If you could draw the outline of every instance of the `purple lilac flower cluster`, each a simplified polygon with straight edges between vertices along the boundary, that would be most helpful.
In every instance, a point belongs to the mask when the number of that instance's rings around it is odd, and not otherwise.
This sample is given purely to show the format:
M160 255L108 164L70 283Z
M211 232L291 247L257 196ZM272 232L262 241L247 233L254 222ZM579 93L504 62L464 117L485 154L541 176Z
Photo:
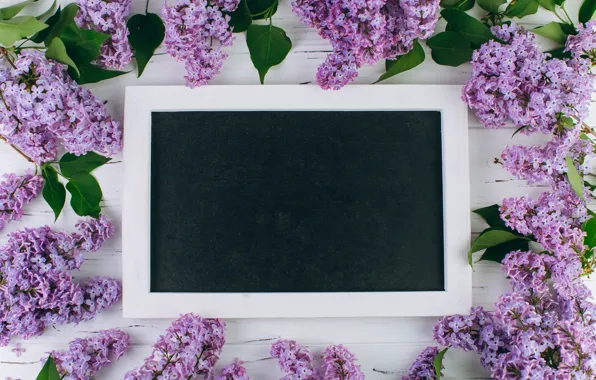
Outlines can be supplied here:
M552 133L564 129L561 125L561 117L570 117L580 122L587 116L593 85L589 60L578 58L568 60L548 59L548 55L540 51L534 39L534 35L513 24L492 27L493 33L507 44L490 40L473 53L471 77L463 88L463 99L487 128L500 128L510 120L526 134L539 130L545 133Z
M282 380L323 380L318 371L313 364L313 358L310 352L303 346L292 340L280 340L272 345L270 352L271 357L277 358L279 367L287 375L280 379Z
M325 62L318 67L317 81L322 88L338 90L357 77L357 70L365 64L373 64L382 59L393 59L410 51L416 39L428 39L432 34L439 15L439 0L384 0L362 1L347 0L337 1L309 0L295 0L292 5L294 11L304 23L317 29L320 36L330 41L334 52L329 54Z
M214 366L218 359L225 341L225 323L217 319L206 319L190 313L182 316L173 322L171 326L166 330L166 334L161 336L156 343L150 356L146 358L143 365L139 368L129 372L125 376L125 380L149 380L157 378L170 379L176 379L197 378L201 375L207 379L213 375Z
M103 216L78 224L82 228L81 233L70 233L52 231L48 226L32 229L27 228L10 234L7 244L0 248L0 312L0 347L8 344L11 336L19 336L25 339L42 334L44 329L49 326L67 323L77 323L94 318L97 313L117 302L121 295L121 287L118 281L108 278L96 277L83 284L76 284L68 271L79 269L84 260L82 253L83 247L99 247L112 233L112 225Z
M342 345L330 345L323 351L324 371L324 380L364 380L365 378L360 366L356 364L357 359L355 355Z
M243 365L243 362L237 359L230 364L224 367L221 374L216 380L249 380L250 378L246 375L246 370Z
M223 0L210 3L206 0L178 0L177 4L171 7L164 3L161 14L166 28L165 43L168 53L178 61L185 63L187 73L185 77L187 86L191 88L207 84L220 70L227 55L223 48L231 45L234 39L229 23L230 15L224 15L223 11L229 12L235 10L240 0Z
M69 343L68 351L53 351L51 355L55 362L62 380L86 380L90 379L100 370L112 362L121 358L128 349L130 342L130 336L123 331L115 329L99 331L97 335L92 337L75 339ZM44 361L48 358L41 358Z
M78 26L84 29L90 29L107 34L111 36L101 45L101 52L97 62L99 66L121 70L131 61L132 56L132 52L127 38L128 32L126 21L130 14L131 4L131 0L77 0L80 9L75 19Z
M567 286L561 288L559 280L555 280L555 286L551 288L548 282L550 277L556 275L560 261L553 257L532 252L515 251L508 254L501 265L510 279L513 291L500 296L495 305L495 311L491 313L476 307L469 316L456 315L443 318L435 328L435 339L440 344L479 353L484 367L491 372L493 379L561 379L565 378L592 379L596 374L596 308L591 299L591 293L578 277L567 277Z
M596 61L596 20L590 20L585 25L581 24L577 26L577 34L568 36L565 47L565 51L571 52L574 57L579 58L589 58L592 62Z
M437 377L435 372L434 365L434 361L439 352L440 351L438 347L429 346L424 349L418 356L410 367L407 375L402 377L402 380L418 380L422 379L427 380L436 380ZM442 372L440 376L443 376Z
M0 231L5 227L6 222L13 220L20 220L23 215L23 206L29 203L39 194L42 189L44 182L42 177L28 173L22 176L18 176L15 174L5 174L0 179Z
M57 152L57 142L61 141L67 151L79 155L92 151L113 156L122 149L122 136L120 124L112 119L103 103L93 95L91 91L79 86L68 76L65 65L45 58L43 53L30 48L20 53L12 64L0 70L0 136L29 156L38 165L55 159Z

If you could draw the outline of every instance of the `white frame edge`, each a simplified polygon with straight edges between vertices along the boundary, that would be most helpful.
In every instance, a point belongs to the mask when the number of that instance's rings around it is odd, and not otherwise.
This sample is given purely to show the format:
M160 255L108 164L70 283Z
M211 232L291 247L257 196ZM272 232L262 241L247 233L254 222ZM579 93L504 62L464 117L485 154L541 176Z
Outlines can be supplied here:
M123 209L123 313L125 318L174 318L182 313L195 312L205 317L238 318L359 317L434 316L468 312L472 302L472 285L471 270L467 261L467 253L470 243L470 195L468 133L468 114L464 103L460 100L461 86L431 85L351 85L338 92L325 92L314 86L210 86L193 90L180 86L126 87L124 146L125 179ZM445 273L445 291L403 292L297 293L150 293L150 171L151 111L196 111L233 110L237 111L280 110L441 110L442 118Z

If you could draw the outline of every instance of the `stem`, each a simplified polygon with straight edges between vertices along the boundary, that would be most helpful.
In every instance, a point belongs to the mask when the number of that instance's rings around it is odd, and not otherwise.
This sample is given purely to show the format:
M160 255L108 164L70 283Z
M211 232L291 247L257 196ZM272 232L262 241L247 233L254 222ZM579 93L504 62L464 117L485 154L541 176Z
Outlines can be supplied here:
M6 49L2 48L0 48L0 50L6 59L10 64L13 68L13 69L17 69L16 65L14 63L10 58Z
M564 3L563 5L562 3L561 8L566 16L568 20L570 25L573 26L573 20L572 22L571 18L566 10L564 6Z
M148 13L148 9L150 0L147 0L146 3L145 13Z
M0 140L2 140L9 144L12 148L16 151L28 161L31 163L35 164L35 161L32 159L18 148L12 144L8 143L8 141L4 136L0 135Z
M19 47L18 45L15 49L17 49L17 50L21 48L22 46L23 45L29 41L31 40L28 38L26 38L20 45L19 43Z

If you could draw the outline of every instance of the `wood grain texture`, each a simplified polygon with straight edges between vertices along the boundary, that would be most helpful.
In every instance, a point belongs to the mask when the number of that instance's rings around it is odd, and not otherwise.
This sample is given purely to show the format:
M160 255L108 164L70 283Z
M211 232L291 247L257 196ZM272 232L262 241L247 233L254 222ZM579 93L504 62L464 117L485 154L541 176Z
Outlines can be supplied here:
M378 318L338 319L321 319L227 320L227 341L220 365L238 357L246 361L249 374L256 380L274 380L281 375L267 353L273 340L281 337L295 339L311 348L316 355L329 343L344 343L356 353L368 380L400 379L418 352L432 342L432 328L436 318ZM0 349L0 378L33 379L41 368L40 359L53 349L64 349L72 338L90 335L101 329L121 328L132 336L132 348L124 357L98 374L96 380L121 379L125 372L140 364L157 338L172 320L123 319L120 304L90 322L49 328L43 336L25 341L13 339L10 346ZM529 186L523 181L517 180L493 162L508 144L534 144L546 141L544 136L517 136L512 140L512 129L492 130L483 129L476 118L470 116L469 122L471 187L471 209L498 203L505 197L538 194L546 188ZM318 36L315 30L302 25L291 11L289 2L284 0L274 19L275 25L283 27L295 45L283 64L270 69L265 84L296 84L314 81L316 69L330 49L329 43ZM116 118L122 120L123 112L124 87L128 85L154 85L183 84L184 67L160 50L148 65L143 77L139 80L134 73L91 86L97 96L108 101L107 106ZM440 84L463 84L469 75L469 66L454 68L437 66L430 58L410 72L391 78L387 83ZM83 280L94 275L121 277L121 235L117 232L115 237L107 242L100 252L88 254L80 272L74 273L76 279ZM258 84L258 74L251 64L243 35L238 35L220 76L213 80L213 84ZM104 193L104 212L120 230L123 162L117 157L96 172ZM498 266L492 263L478 263L473 274L473 303L490 308L496 297L507 290L508 286ZM445 360L447 379L488 379L474 354L450 351ZM23 219L9 224L0 234L0 244L5 243L7 234L20 228L53 224L52 212L40 197L29 206ZM0 142L0 172L23 172L32 166L6 144ZM383 62L363 69L355 82L363 84L373 82L383 73ZM52 227L72 231L77 217L68 209ZM525 18L524 22L533 25L554 20L551 15L541 10L538 14ZM484 222L472 215L472 231L476 234L485 227ZM145 0L133 0L133 13L144 12ZM570 0L567 7L572 15L577 14L580 1ZM27 351L18 358L11 350L17 342ZM150 10L158 13L162 0L151 0ZM0 0L0 7L12 4L19 0ZM47 5L44 1L34 6L41 10ZM61 0L63 6L71 0ZM594 116L590 123L596 124Z

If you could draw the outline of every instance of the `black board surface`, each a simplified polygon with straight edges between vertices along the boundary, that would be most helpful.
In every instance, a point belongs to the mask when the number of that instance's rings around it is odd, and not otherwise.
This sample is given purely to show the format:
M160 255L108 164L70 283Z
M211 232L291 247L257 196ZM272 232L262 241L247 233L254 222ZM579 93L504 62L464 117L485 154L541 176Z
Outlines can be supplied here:
M203 112L156 112L152 113L151 163L151 292L349 292L372 291L423 291L444 290L441 113L433 111L305 111Z

